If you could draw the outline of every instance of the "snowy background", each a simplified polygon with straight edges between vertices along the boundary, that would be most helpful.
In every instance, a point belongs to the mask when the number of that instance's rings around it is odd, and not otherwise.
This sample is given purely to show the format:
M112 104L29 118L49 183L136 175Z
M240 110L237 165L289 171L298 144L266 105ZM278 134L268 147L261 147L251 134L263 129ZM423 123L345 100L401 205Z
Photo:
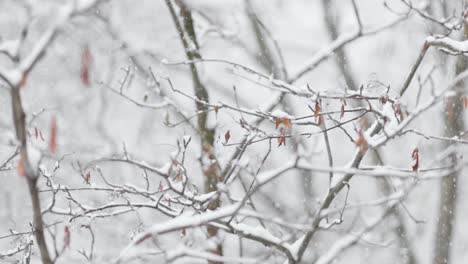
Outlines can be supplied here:
M43 213L48 250L57 263L204 263L284 263L289 258L276 247L221 229L214 238L207 233L206 224L195 215L227 211L228 217L213 220L227 221L237 213L229 214L230 206L243 199L253 179L273 173L301 154L301 167L330 168L329 153L336 169L348 170L360 146L356 143L360 133L383 117L371 112L339 127L334 124L358 117L361 111L341 113L344 95L359 94L372 100L347 99L345 108L375 109L387 116L385 131L392 133L401 122L395 118L394 101L410 116L422 104L429 102L456 77L456 65L465 56L449 54L432 47L428 51L403 97L400 91L428 36L442 34L457 40L463 37L464 1L340 0L256 0L96 1L24 1L2 0L0 4L0 70L13 69L37 47L40 39L69 7L77 11L59 25L52 40L44 48L45 52L20 84L13 88L2 78L0 88L0 263L41 263L40 253L32 230L33 212L26 177L18 175L19 155L12 110L12 89L20 89L28 134L29 158L39 177L37 184ZM420 134L399 132L376 148L383 164L376 161L373 148L369 149L359 167L370 174L356 173L349 185L339 192L328 210L336 210L321 220L299 263L464 263L468 256L468 233L464 221L468 212L466 180L463 176L464 128L453 135L446 131L454 111L465 112L447 102L463 93L447 93L416 117L403 129L413 129ZM261 237L274 237L294 253L328 193L329 172L317 169L290 169L257 189L242 208L251 213L256 212L266 219L236 215L232 223L246 234L251 232ZM164 177L143 167L161 168L176 186L187 184L188 192L205 194L204 157L199 133L193 82L187 57L166 2L171 3L178 17L181 5L191 11L201 59L195 63L199 77L209 94L208 127L214 129L213 155L220 170L234 164L234 180L212 187L219 191L211 194L222 202L219 208L211 211L200 205L177 203L178 194L170 191ZM457 180L455 211L446 212L454 225L448 244L450 258L443 262L435 261L437 229L444 210L440 211L441 179L453 167ZM152 230L163 229L186 220L187 225L152 237L137 245L131 242ZM320 96L320 113L334 112L319 121L328 127L329 149L313 111ZM333 49L333 40L353 36L359 28L355 7L364 33L338 49ZM299 78L291 79L317 56L325 59ZM182 216L169 215L151 206L160 200ZM418 148L418 170L432 174L418 179L412 168L416 160L411 154ZM281 80L308 96L295 94L274 84ZM224 256L213 260L212 245L222 245ZM289 134L284 145L278 147L280 127ZM352 238L354 242L335 252L331 248ZM254 132L256 137L250 145L237 144ZM245 146L245 153L237 160L230 157ZM366 134L363 139L370 145L378 140ZM286 91L283 101L274 101L280 91ZM285 77L277 67L282 64L280 56L284 58ZM338 183L343 174L337 172L332 183ZM377 99L386 97L393 101L387 105ZM56 150L51 148L51 141L57 141ZM259 115L264 121L253 125ZM57 126L56 137L52 131L54 122ZM380 219L390 206L393 210ZM341 222L327 227L334 219ZM271 101L274 108L264 110ZM280 117L289 121L277 124ZM396 174L412 177L399 179Z

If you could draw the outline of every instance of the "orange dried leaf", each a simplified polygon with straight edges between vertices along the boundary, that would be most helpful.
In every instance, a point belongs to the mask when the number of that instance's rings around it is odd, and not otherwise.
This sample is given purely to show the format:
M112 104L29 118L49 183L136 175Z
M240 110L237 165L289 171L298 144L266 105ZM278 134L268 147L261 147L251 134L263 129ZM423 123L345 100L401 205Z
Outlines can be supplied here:
M275 127L278 128L280 124L282 124L287 128L291 128L291 123L290 119L283 117L277 117L279 118L275 118Z
M319 101L317 100L315 104L314 115L314 117L317 117L320 113L321 109Z
M57 144L57 124L55 116L53 116L51 121L50 136L49 145L49 149L51 153L55 153L56 152Z
M280 128L280 137L277 138L278 143L278 147L280 147L282 145L286 145L285 129L284 128Z
M286 145L286 139L283 135L282 137L280 137L276 140L278 140L278 147L280 147L282 145Z

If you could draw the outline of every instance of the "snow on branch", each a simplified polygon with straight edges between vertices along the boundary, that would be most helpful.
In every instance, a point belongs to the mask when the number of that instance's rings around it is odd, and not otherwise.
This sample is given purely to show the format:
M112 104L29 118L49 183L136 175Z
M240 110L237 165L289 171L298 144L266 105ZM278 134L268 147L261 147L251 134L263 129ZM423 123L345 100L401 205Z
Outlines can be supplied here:
M244 258L246 257L241 258L233 257L222 256L205 251L198 250L189 248L185 246L180 246L173 250L168 251L166 255L166 261L170 262L182 257L189 257L197 259L207 260L215 262L228 263L259 263L259 260L250 258Z
M55 11L53 21L49 27L35 43L30 52L24 59L20 61L18 65L12 69L8 69L0 68L0 77L12 87L17 87L20 83L22 79L34 66L41 58L59 30L72 16L86 11L96 5L100 1L96 0L83 0L79 1L69 1ZM0 51L2 50L10 54L16 54L19 48L20 43L7 42L0 46Z
M208 211L204 213L200 214L193 212L183 214L178 217L161 224L156 224L151 227L146 231L136 237L122 252L119 257L119 261L125 258L131 249L145 240L153 236L167 233L179 230L190 227L196 227L208 224L213 221L221 219L227 217L232 216L239 208L239 204L237 203L227 206L223 207L218 210L214 211Z
M439 48L449 53L456 55L463 54L468 52L468 40L460 41L458 41L448 37L443 37L431 36L426 38L426 43L431 46Z
M13 58L17 57L19 50L19 49L21 42L18 38L17 40L5 40L0 43L0 53L4 53L5 54L11 58Z
M359 240L363 238L368 232L374 228L385 219L385 218L393 209L400 201L392 201L389 206L382 215L376 218L368 225L361 231L355 234L350 234L343 237L338 240L330 247L328 251L323 254L315 263L318 264L326 264L331 263L341 254L347 249L353 245L359 242Z

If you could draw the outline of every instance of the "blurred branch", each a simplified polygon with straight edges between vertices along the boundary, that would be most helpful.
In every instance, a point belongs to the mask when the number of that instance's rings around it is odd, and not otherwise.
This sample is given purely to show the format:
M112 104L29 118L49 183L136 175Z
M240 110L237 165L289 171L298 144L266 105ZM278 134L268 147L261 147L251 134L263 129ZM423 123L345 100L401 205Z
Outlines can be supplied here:
M367 36L373 35L381 32L396 25L405 20L408 16L403 16L379 28L372 30L364 30L359 27L350 33L344 33L340 36L335 39L332 43L323 48L318 51L309 59L289 78L289 82L296 82L300 78L317 67L320 64L333 55L335 51L342 48L348 44L362 37Z
M434 253L432 263L437 264L450 263L452 259L450 253L450 246L453 242L455 222L458 214L457 206L458 200L460 171L457 171L447 177L444 177L441 181L439 198L439 207L437 215L436 234L433 249ZM444 107L445 137L454 137L465 131L464 116L465 114L463 98L466 91L464 80L456 84L454 91L456 95L446 98ZM464 27L463 41L455 41L447 38L439 39L431 39L427 41L436 47L440 46L458 54L468 52L468 22L465 16ZM464 56L459 56L456 63L455 74L459 75L467 72L468 66L468 59ZM448 159L449 163L455 166L460 163L458 151L454 148ZM456 147L457 142L445 141L448 146L455 145ZM467 12L468 4L464 4L465 12Z

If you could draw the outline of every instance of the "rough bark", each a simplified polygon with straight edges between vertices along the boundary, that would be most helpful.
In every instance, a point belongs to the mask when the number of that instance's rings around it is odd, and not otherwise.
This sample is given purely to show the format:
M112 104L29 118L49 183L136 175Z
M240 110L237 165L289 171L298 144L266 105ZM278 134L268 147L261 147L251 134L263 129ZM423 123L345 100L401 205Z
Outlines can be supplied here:
M445 264L450 263L450 254L451 244L453 240L453 231L455 223L457 206L457 183L460 172L456 172L446 177L442 178L440 185L440 197L434 246L433 264ZM450 137L457 136L465 130L464 119L464 113L462 97L465 91L465 87L464 82L460 82L455 88L455 96L446 99L444 108L445 136ZM458 56L455 70L457 75L461 73L467 69L468 63L465 56ZM455 150L450 154L448 162L454 166L458 163L458 152ZM468 24L465 20L464 29L464 39L468 38ZM445 146L450 147L454 143L450 143ZM457 146L453 145L454 148Z
M28 186L33 209L34 228L36 240L40 251L41 259L43 264L51 264L53 263L50 257L44 232L44 224L41 209L39 194L37 187L38 176L36 172L36 168L32 167L28 158L26 118L22 105L20 91L20 87L12 87L11 91L13 120L17 139L20 144L22 165L24 168L25 176Z
M198 101L196 103L198 131L201 140L201 164L204 176L205 191L208 192L216 191L218 182L223 182L219 177L218 165L215 154L214 142L215 136L215 130L207 127L208 107L199 101L209 102L209 95L207 90L200 78L196 64L189 63L195 95ZM187 5L182 1L175 1L180 10L180 16L182 20L181 24L173 6L170 0L165 0L170 11L180 38L184 48L187 59L190 61L203 58L200 53L191 11ZM208 209L213 210L218 209L221 203L218 196L208 205ZM218 229L212 226L208 226L207 230L209 238L216 238L218 234ZM215 249L210 250L210 252L219 255L223 255L222 243L218 242ZM214 261L209 261L209 263L221 263Z

